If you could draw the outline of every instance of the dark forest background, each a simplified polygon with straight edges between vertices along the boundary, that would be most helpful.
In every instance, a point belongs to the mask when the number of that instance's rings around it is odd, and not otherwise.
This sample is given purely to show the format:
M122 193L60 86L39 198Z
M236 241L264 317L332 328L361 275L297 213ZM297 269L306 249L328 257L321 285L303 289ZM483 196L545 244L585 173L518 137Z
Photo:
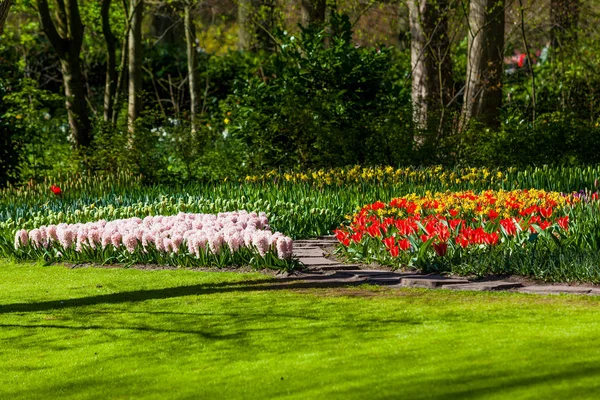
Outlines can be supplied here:
M0 185L68 173L109 173L129 170L152 182L174 182L232 177L275 168L315 168L354 165L395 165L504 166L592 164L600 161L600 3L591 0L307 0L1 0L0 5Z

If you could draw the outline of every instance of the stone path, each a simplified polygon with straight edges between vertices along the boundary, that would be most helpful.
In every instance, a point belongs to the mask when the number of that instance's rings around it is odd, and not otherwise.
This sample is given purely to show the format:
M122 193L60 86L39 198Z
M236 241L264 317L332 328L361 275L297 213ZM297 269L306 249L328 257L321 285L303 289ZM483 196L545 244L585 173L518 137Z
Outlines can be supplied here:
M471 281L467 279L447 277L443 275L396 272L388 270L364 269L359 264L345 264L327 257L329 251L335 247L337 240L332 235L314 239L294 241L294 255L307 267L307 271L297 275L296 279L306 282L335 285L352 284L367 284L384 285L394 287L415 287L435 289L485 291L513 291L536 294L567 294L600 295L600 288L588 286L580 286L537 284L527 284L516 282L498 280L482 281Z

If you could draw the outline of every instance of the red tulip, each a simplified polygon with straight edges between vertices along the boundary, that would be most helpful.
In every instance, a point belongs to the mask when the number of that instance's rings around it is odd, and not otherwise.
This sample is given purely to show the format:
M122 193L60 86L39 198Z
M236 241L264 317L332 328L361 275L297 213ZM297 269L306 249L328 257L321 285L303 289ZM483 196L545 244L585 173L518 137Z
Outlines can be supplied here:
M59 196L63 193L62 192L61 188L55 185L52 185L50 188L50 189L55 195Z
M446 254L448 246L447 243L434 243L433 245L434 249L438 256L443 256Z
M546 230L550 225L551 227L551 223L547 221L544 221L539 224L541 225L539 225L542 230Z
M566 230L568 230L569 218L569 216L565 216L558 219L557 222L560 227Z
M409 240L407 239L403 239L399 241L399 246L402 250L406 251L410 249L411 245Z
M391 247L395 246L395 238L390 236L384 239L383 240L384 245L388 248L393 248Z
M545 218L550 218L553 212L552 207L542 208L541 206L539 209L540 214Z
M456 238L457 245L458 243L461 247L465 248L468 246L469 242L469 240L463 235L461 235Z

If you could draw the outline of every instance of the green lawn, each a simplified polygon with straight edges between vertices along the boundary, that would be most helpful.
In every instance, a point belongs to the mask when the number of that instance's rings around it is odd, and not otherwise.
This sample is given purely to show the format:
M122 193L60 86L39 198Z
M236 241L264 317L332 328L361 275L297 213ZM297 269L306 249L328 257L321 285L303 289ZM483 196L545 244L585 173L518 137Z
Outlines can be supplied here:
M299 284L273 285L265 275L178 270L146 271L121 269L46 267L36 264L15 264L0 260L0 399L111 398L318 398L361 399L384 398L486 398L597 398L600 383L600 298L588 297L386 289L370 287L322 288Z

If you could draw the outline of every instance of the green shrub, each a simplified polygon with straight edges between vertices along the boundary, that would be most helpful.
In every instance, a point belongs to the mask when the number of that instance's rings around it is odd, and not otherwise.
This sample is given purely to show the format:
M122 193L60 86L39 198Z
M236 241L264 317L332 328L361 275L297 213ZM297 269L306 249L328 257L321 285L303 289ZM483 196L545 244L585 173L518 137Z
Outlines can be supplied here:
M394 58L391 49L363 49L354 45L348 17L332 14L330 30L317 27L303 28L299 38L282 33L278 52L269 59L259 75L238 83L228 100L225 109L231 122L228 132L235 138L240 139L247 148L249 169L261 169L272 167L311 166L338 166L358 163L371 164L408 162L412 149L412 136L409 94L395 81L398 71L394 72Z

